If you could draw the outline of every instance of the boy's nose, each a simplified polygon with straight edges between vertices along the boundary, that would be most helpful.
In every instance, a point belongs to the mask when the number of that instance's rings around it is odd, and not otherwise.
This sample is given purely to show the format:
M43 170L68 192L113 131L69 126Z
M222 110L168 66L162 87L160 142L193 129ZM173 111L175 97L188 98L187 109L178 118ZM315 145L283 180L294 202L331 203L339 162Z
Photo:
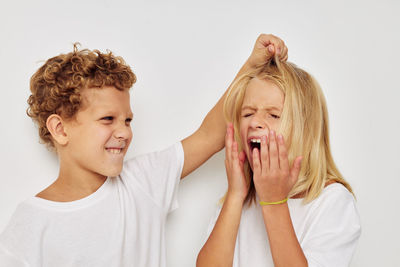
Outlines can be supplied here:
M118 139L122 138L123 139L129 139L132 135L132 133L131 128L124 123L124 124L119 125L114 131L114 137Z

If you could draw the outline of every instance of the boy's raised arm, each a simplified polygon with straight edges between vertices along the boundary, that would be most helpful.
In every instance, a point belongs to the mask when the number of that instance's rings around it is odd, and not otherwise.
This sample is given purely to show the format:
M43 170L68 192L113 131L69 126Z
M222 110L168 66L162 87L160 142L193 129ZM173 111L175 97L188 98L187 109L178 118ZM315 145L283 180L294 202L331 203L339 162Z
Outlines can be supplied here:
M219 151L224 147L224 142L226 127L226 123L223 114L223 105L228 89L206 116L198 130L188 137L182 140L182 144L184 151L184 164L181 176L183 178L200 166L214 154ZM265 64L276 52L281 60L287 60L287 48L282 40L275 36L268 34L261 34L257 39L251 54L238 73L235 78L239 77L245 73Z

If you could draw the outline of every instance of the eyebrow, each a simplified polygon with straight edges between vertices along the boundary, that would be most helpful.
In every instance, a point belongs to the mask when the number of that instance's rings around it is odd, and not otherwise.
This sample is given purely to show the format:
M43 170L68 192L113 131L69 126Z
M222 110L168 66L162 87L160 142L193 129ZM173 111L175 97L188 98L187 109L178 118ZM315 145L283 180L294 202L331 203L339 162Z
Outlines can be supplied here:
M115 110L105 109L100 109L97 111L97 115L99 116L108 115L106 114L110 115L114 115L116 113ZM129 117L133 118L134 114L131 112L130 112L125 115L128 117Z
M264 110L268 110L266 111L272 110L281 111L281 108L280 107L272 106L267 106L261 109ZM257 108L252 106L243 106L241 110L249 109L252 110L257 110Z

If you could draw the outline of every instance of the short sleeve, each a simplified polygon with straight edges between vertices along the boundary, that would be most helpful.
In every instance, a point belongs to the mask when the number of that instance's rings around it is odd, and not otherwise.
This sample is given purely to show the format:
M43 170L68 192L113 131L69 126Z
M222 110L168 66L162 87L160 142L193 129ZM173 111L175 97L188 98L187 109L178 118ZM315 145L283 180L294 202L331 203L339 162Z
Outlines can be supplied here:
M301 245L310 267L326 267L330 266L335 267L349 266L359 238L361 233L361 225L355 201L351 193L346 189L340 185L320 199L318 205L314 211L310 214L312 218L308 222L307 230Z
M10 253L1 243L0 245L0 266L15 267L28 267L29 265L23 261L19 259L15 256Z
M182 144L179 142L164 150L151 153L139 156L125 162L120 176L123 180L128 179L136 184L132 186L138 186L159 206L167 212L170 212L178 207L177 195L178 187L184 163L184 153Z

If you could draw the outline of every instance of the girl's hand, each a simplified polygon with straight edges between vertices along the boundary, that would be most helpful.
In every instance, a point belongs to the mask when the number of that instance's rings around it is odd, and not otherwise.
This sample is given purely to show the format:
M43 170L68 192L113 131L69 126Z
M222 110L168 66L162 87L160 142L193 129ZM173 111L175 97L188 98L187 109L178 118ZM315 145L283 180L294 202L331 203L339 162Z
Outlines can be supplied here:
M244 201L247 195L248 190L248 186L245 177L243 167L246 157L244 152L242 150L239 154L238 149L238 145L234 138L234 132L232 123L228 123L225 141L225 149L226 155L225 164L228 181L228 196L234 197L238 197L242 201Z
M278 58L282 61L286 61L288 57L288 50L284 42L280 38L275 36L271 34L261 34L257 39L252 52L248 60L247 61L250 67L256 68L266 64L272 57L276 54Z
M254 174L253 178L256 190L257 193L261 201L270 202L275 202L287 198L290 191L296 182L300 171L302 157L297 157L294 161L291 170L289 166L287 151L282 134L276 137L275 131L271 131L268 140L268 145L267 142L267 136L262 136L260 153L257 148L253 149L253 170Z

